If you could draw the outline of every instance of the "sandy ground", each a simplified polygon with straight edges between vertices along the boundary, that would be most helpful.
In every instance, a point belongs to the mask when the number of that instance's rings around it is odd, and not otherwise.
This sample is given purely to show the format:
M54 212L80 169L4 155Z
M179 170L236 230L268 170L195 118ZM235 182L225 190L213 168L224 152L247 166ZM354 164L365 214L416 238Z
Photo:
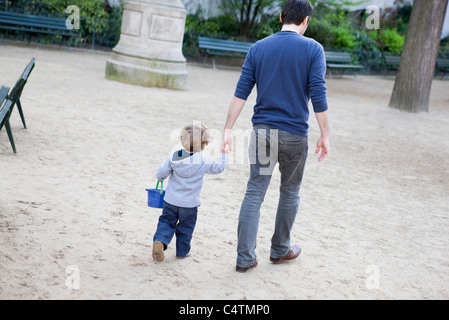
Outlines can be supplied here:
M212 129L214 138L207 150L211 156L218 156L218 144L227 111L239 74L239 70L213 70L209 67L188 65L188 89L183 91L139 87L106 80L104 76L107 54L8 45L0 47L0 84L12 87L31 57L36 57L36 66L23 93L22 102L28 128L23 130L17 110L12 115L11 122L18 153L13 155L5 130L0 131L0 299L449 299L449 81L435 80L433 87L430 113L410 114L387 108L394 80L359 76L328 79L328 87L332 133L332 155L324 163L318 163L314 150L319 131L313 114L310 123L309 157L301 193L301 204L291 241L304 249L300 258L290 263L275 266L268 261L278 195L279 174L276 169L262 209L257 250L259 267L244 274L235 273L237 219L248 175L245 140L237 147L226 172L217 176L206 176L197 226L194 234L191 258L176 260L174 245L169 246L163 263L155 263L151 258L152 240L160 210L147 207L145 189L155 185L155 173L159 165L176 146L179 129L188 122L200 121ZM254 92L236 125L241 138L248 132L255 96Z

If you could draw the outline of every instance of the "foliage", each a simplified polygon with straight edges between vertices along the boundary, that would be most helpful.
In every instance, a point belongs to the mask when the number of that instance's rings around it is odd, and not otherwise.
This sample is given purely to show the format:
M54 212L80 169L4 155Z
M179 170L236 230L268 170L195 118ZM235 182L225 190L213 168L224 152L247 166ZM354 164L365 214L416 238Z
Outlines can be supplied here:
M106 20L108 15L104 7L104 1L100 0L93 0L95 1L87 0L46 0L44 3L45 8L50 12L61 13L65 13L65 10L68 6L73 5L77 6L80 10L80 14L85 18L85 27L89 32L93 32L95 23L95 20L97 20L96 25L96 30L100 33L104 32L108 25Z
M239 29L239 38L247 41L255 38L260 31L260 26L263 26L264 22L270 19L272 15L265 13L274 7L279 8L285 0L221 0L221 4L220 8L228 15L232 17L237 24Z
M345 50L351 50L356 49L360 45L358 41L358 33L353 26L353 19L349 18L348 13L344 10L340 9L334 10L324 9L316 16L312 17L311 21L305 35L314 39L321 43L325 48L329 48Z
M264 38L277 32L281 30L282 26L279 15L275 14L270 17L266 19L263 23L261 23L257 31L256 38L259 40Z
M347 25L343 25L335 28L336 40L336 46L341 49L345 49L352 50L358 47L357 39L353 29L349 26Z
M336 44L337 39L334 28L330 22L325 19L318 19L312 18L309 24L309 26L305 34L307 36L316 40L322 44L326 48L334 48Z
M79 43L87 43L93 40L93 35L95 32L96 42L109 47L113 47L118 42L120 35L122 10L123 8L123 1L121 7L106 10L105 1L101 0L8 0L0 0L0 9L22 13L62 18L66 18L72 13L66 13L66 8L71 5L77 6L80 11L80 37L75 40Z
M399 34L397 30L393 29L386 28L382 28L378 36L378 44L383 51L386 51L398 54L400 54L404 45L405 39L405 35L403 35Z
M314 12L305 36L312 38L322 44L326 50L335 50L350 51L355 61L368 65L373 70L380 70L382 66L382 53L385 51L396 54L400 54L404 43L411 7L404 7L400 9L394 19L387 24L382 25L380 30L368 30L365 26L365 22L368 17L364 10L354 13L346 9L343 5L365 3L366 0L356 2L344 0L311 0L314 7ZM230 39L255 41L280 31L281 25L279 18L280 9L285 0L280 1L238 0L222 1L225 14L219 17L210 19L204 19L200 11L187 17L186 30L184 45L184 52L188 57L192 52L195 56L198 52L196 39L192 39L192 31L197 35L207 35ZM271 11L266 9L259 12L259 16L254 19L257 23L251 24L251 19L247 21L252 29L242 39L242 19L249 17L254 18L255 6L261 2L268 7L277 5L277 9ZM237 7L246 4L246 8Z
M398 32L405 35L407 33L408 25L411 15L413 5L407 4L399 9L397 16L395 20L396 24L396 28Z
M201 56L201 51L198 47L198 36L205 36L222 37L228 39L234 37L238 34L238 27L232 17L228 15L222 15L208 19L204 18L204 15L200 7L195 14L186 16L186 20L183 47L183 51L186 56L193 57L197 57Z
M222 15L215 17L207 19L204 18L203 12L199 9L195 14L191 15L187 15L186 19L185 32L188 33L196 33L200 35L236 35L238 32L238 28L235 23L235 20L231 16L227 15Z

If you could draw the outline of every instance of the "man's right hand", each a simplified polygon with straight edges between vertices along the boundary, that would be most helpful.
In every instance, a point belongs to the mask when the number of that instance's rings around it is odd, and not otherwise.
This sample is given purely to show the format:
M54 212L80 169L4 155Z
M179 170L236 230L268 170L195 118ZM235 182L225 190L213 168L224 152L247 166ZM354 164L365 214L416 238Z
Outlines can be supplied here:
M317 145L315 153L319 153L321 149L321 154L319 157L318 161L320 162L327 158L329 156L330 150L330 145L329 141L330 133L328 119L328 112L326 109L326 111L319 113L315 113L320 128L321 134L321 136L317 143Z
M316 154L320 152L321 149L321 153L318 159L319 163L328 157L330 152L329 137L321 136L317 143L316 151L315 152Z
M232 136L232 130L230 129L225 129L225 130L222 137L221 149L221 153L230 153L232 150L232 145L233 141Z

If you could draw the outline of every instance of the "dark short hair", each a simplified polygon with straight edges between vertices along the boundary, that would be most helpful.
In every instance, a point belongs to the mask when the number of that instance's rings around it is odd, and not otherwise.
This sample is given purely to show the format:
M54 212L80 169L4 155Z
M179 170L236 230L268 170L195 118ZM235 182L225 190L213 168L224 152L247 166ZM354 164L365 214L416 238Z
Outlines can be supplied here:
M309 0L286 0L283 6L281 16L282 20L282 24L293 24L298 25L302 24L307 16L311 17L313 12L313 8Z

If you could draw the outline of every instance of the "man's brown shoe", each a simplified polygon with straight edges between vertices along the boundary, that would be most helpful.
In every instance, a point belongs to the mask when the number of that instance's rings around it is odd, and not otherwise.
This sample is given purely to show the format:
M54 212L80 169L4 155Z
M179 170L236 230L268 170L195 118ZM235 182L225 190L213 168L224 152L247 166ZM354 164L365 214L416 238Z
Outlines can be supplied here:
M244 267L236 266L236 271L241 273L245 273L248 270L256 267L258 263L256 260L255 263L252 265L248 267Z
M296 259L300 254L301 252L301 248L298 246L293 246L292 248L291 246L287 254L280 258L276 258L270 257L270 261L274 263L275 264L277 264L285 262Z

